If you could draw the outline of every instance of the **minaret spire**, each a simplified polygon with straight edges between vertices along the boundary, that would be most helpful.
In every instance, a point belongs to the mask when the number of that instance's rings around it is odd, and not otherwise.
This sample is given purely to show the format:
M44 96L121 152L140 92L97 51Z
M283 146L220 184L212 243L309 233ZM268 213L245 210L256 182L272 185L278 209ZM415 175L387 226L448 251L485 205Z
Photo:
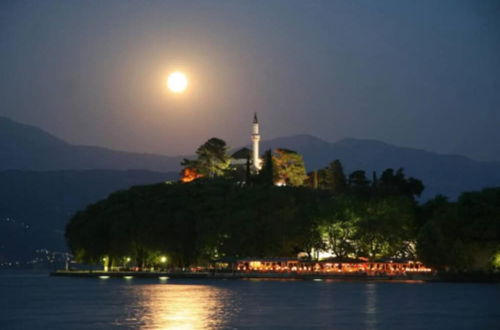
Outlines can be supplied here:
M254 114L253 124L253 128L251 138L253 147L252 148L252 155L253 167L254 171L258 172L261 168L261 162L259 154L259 140L260 142L259 125L256 111Z

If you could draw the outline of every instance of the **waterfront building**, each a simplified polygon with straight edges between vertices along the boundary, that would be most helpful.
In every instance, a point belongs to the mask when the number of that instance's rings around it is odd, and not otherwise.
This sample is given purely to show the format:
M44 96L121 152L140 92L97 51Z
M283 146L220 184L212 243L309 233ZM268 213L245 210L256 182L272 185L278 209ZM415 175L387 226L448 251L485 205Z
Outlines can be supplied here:
M222 259L215 262L214 267L220 270L228 270L240 272L263 273L300 273L323 274L353 274L371 276L402 276L414 274L427 274L433 271L420 262L415 260L407 259L391 259L369 260L365 258L331 258L320 260L313 260L294 258L250 258L228 259Z

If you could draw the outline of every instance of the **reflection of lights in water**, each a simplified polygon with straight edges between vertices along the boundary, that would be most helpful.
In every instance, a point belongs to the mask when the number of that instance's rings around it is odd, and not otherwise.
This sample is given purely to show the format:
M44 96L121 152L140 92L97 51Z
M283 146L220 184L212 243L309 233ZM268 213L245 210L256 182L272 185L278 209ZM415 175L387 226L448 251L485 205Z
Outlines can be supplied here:
M376 303L377 305L376 294L376 284L372 283L367 283L365 291L366 293L366 305L365 312L366 316L365 319L366 329L371 330L376 329L376 325L377 321L376 320L377 308Z
M108 279L111 277L107 276L99 276L100 279Z
M133 279L133 276L124 276L123 278L127 280L129 280Z
M134 315L130 319L140 320L141 328L150 329L203 329L224 328L224 323L230 320L233 311L235 307L230 303L231 295L229 291L221 288L210 286L200 285L158 284L153 285L133 287L133 293L137 302L137 308L134 308Z
M160 276L159 279L161 281L167 281L169 278L170 277L164 276Z

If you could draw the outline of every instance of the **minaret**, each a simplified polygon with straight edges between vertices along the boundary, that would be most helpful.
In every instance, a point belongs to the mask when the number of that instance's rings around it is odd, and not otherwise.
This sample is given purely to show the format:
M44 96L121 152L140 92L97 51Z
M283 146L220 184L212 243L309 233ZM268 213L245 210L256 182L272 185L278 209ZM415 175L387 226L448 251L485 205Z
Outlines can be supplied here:
M257 117L257 116L256 112L254 115L253 124L253 128L251 138L253 144L252 151L252 158L254 170L258 172L261 168L261 161L259 155L259 144L260 138L259 129L259 125Z

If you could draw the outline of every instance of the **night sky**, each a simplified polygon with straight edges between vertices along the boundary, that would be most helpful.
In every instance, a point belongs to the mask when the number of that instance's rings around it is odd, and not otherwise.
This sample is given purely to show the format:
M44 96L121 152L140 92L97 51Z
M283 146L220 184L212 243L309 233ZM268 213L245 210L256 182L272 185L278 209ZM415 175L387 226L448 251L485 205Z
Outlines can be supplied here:
M457 153L484 160L500 160L500 0L404 1L170 1L4 1L0 2L0 115L40 127L72 143L103 146L123 150L169 154L190 154L209 137L219 136L235 147L248 143L253 112L259 113L263 139L302 133L311 134L331 142L346 137L376 139L398 145L445 153ZM181 95L170 94L165 87L166 75L173 70L182 70L190 77L189 90Z

